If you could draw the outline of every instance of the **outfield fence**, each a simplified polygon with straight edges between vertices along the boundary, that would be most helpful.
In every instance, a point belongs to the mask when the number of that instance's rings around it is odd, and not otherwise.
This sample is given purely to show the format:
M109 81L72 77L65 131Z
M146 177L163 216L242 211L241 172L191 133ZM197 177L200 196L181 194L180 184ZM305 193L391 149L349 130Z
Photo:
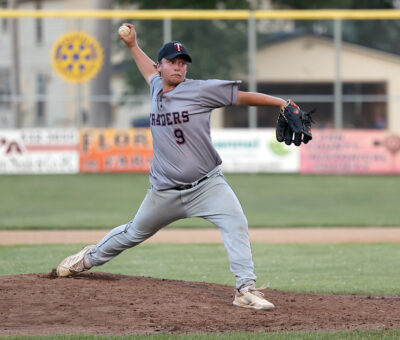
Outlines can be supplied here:
M313 139L309 144L298 147L285 145L276 141L274 129L223 129L213 129L212 134L213 144L223 160L222 166L223 172L262 173L344 174L400 174L400 135L385 131L371 130L358 130L316 129L313 134ZM57 129L45 129L18 129L0 130L0 174L92 173L133 172L149 172L153 156L151 132L148 128L113 129L109 128Z
M400 57L393 34L400 25L400 10L350 10L272 11L222 10L211 11L197 10L133 10L129 8L110 10L63 10L63 2L57 2L52 9L34 10L28 1L15 10L0 10L0 103L0 129L31 128L139 127L146 126L149 109L147 87L134 65L126 48L117 36L118 25L127 21L136 24L140 46L155 60L159 46L168 40L182 40L189 49L194 61L189 67L188 77L205 78L242 79L244 90L257 91L295 100L306 110L318 106L317 128L376 129L400 131L400 83ZM269 108L254 108L232 107L215 113L212 124L217 128L272 128L276 118L276 112Z

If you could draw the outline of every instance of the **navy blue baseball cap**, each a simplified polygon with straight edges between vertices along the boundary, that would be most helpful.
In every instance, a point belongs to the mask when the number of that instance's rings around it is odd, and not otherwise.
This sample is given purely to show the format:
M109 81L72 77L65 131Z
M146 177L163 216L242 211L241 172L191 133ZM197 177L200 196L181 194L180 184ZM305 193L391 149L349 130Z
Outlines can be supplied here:
M159 51L158 54L158 62L159 62L164 58L168 60L170 60L178 56L181 56L185 58L188 62L192 62L192 60L185 46L181 43L177 41L167 42Z

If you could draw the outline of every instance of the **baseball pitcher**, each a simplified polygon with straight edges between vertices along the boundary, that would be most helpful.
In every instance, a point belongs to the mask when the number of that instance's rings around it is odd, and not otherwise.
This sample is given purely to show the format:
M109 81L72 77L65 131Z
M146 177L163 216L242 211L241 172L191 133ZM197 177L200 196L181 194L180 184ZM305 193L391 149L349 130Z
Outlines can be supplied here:
M277 139L288 144L293 142L298 145L311 139L311 131L309 119L293 102L259 93L244 92L239 90L240 81L212 80L195 80L186 78L188 65L192 60L186 47L180 42L175 41L165 44L159 51L156 64L138 46L135 27L130 24L124 24L129 30L120 30L119 35L129 49L138 68L150 87L151 110L149 119L153 142L154 156L149 177L150 187L134 218L127 223L113 229L96 245L87 246L78 253L68 257L58 266L57 273L59 277L69 276L106 263L126 249L136 246L156 233L160 229L177 220L190 217L201 217L213 223L220 229L230 264L230 269L237 279L233 305L258 310L267 310L275 308L255 286L256 279L248 233L248 223L238 199L226 180L219 167L222 161L212 144L210 134L210 116L213 109L233 105L272 106L279 108L280 112L277 125Z

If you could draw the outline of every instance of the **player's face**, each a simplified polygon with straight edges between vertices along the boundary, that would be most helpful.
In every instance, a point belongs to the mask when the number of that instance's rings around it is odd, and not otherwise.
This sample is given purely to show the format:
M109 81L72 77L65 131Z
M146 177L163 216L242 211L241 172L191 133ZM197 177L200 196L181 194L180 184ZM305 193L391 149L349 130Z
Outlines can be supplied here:
M187 67L187 62L185 58L179 56L170 60L163 58L160 63L157 63L157 70L160 74L163 81L170 86L176 86L180 83L184 81L186 75Z

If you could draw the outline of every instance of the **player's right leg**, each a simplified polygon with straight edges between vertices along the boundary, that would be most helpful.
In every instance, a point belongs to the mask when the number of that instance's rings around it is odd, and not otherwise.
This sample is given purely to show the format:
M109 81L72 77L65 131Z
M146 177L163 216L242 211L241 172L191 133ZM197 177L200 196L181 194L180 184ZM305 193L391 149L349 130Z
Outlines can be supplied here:
M85 247L82 251L63 260L57 268L57 274L60 276L69 276L89 269L93 266L99 266L109 261L126 249L136 246L156 233L160 229L173 222L186 216L181 204L179 191L170 190L166 191L158 191L150 188L134 218L128 223L112 229L97 245Z
M260 290L255 288L256 276L254 272L254 267L248 231L248 223L240 203L238 199L222 174L215 174L206 181L200 184L197 190L193 190L189 195L187 207L190 216L202 217L216 225L220 229L223 242L227 252L231 270L236 278L236 283L235 296L233 304L240 307L265 310L274 308L274 305L264 298Z

